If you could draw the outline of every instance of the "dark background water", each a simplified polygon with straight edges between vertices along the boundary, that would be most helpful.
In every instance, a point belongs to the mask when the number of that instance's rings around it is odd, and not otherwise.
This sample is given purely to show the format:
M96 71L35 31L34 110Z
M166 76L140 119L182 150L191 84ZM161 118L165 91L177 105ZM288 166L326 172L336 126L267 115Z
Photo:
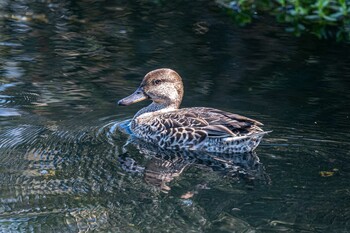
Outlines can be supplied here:
M284 32L282 27L272 24L270 19L260 16L253 24L241 29L210 1L5 1L0 4L0 232L255 232L285 231L290 232L350 232L350 154L349 150L350 68L349 45L317 40L311 37L296 38ZM182 106L210 106L252 117L264 123L266 130L273 130L258 148L256 154L218 157L201 154L177 154L140 145L125 145L128 137L116 129L119 122L130 118L145 102L125 108L116 106L116 100L130 94L149 70L167 66L181 73L185 86L185 96Z

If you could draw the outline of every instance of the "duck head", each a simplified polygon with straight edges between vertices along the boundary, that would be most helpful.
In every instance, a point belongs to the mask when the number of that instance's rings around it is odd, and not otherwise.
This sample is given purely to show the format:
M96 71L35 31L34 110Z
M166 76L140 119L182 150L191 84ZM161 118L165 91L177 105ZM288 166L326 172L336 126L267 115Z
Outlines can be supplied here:
M125 106L148 99L152 100L154 104L161 106L164 108L172 107L175 108L179 108L183 95L183 85L182 80L178 73L173 70L165 68L154 70L146 74L142 81L140 86L136 90L133 94L118 101L118 105Z

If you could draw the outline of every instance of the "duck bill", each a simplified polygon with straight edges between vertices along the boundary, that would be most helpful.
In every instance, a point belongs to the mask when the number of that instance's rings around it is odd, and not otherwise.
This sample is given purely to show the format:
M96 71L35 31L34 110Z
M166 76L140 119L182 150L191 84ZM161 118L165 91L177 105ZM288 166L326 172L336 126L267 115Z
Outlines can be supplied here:
M135 103L142 101L148 98L143 92L141 88L138 88L134 93L129 96L126 97L118 101L118 105L123 106L127 106L132 104Z

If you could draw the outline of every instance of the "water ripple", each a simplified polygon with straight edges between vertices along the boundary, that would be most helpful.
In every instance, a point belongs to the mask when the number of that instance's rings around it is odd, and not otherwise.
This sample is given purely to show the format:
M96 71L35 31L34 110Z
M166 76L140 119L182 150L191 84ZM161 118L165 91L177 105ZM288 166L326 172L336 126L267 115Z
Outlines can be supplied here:
M38 127L30 125L19 125L18 127L14 128L9 128L0 132L0 148L14 148L22 144L32 144L34 140L35 141L37 136L43 131L42 127Z
M16 116L20 116L22 115L17 109L13 108L0 108L0 116L3 117Z

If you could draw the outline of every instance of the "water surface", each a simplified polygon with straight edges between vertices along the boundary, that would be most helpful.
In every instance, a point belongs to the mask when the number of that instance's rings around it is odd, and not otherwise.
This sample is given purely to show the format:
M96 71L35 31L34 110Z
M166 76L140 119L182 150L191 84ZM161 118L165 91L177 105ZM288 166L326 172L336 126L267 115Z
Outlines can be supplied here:
M349 45L317 40L312 37L296 38L284 32L282 26L272 24L271 20L262 16L248 27L239 28L210 1L170 1L77 1L2 1L0 12L0 232L257 232L348 232L350 225L350 154L349 150L350 114L350 70ZM254 118L264 123L264 129L272 131L253 154L224 156L198 153L178 153L161 150L142 144L126 144L129 137L118 130L119 123L132 117L135 112L147 103L141 103L128 107L117 107L115 101L132 93L147 72L160 67L168 67L180 72L186 87L182 107L201 106L214 107Z

